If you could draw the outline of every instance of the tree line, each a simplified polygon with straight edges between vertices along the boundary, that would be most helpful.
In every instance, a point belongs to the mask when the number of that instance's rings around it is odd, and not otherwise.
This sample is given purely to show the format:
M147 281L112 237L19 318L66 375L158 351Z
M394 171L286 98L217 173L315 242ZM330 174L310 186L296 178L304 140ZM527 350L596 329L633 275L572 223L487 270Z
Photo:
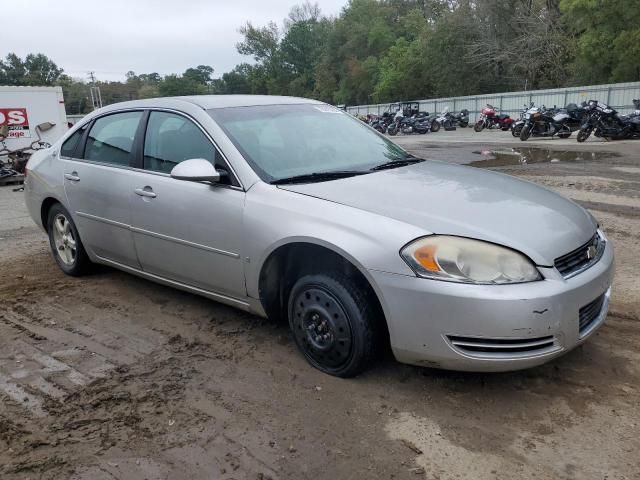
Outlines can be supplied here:
M640 80L640 0L350 0L337 16L324 16L317 4L307 3L294 6L282 24L253 25L250 21L240 27L242 39L236 46L238 52L250 58L217 78L213 78L214 69L206 64L191 68L180 74L128 73L123 82L97 82L105 104L129 99L210 93L275 94L310 97L336 104L378 103L406 99L427 98ZM86 83L71 78L43 54L28 55L24 60L10 53L0 64L0 84L19 85L61 85L64 89L68 113L85 112L90 109Z

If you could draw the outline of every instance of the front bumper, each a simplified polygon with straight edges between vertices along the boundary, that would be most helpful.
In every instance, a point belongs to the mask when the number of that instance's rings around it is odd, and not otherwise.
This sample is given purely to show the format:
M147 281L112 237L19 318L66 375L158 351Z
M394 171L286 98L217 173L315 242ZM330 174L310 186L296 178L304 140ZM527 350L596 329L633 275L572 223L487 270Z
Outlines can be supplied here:
M566 280L553 268L539 268L545 278L541 281L514 285L473 285L439 281L371 270L387 320L393 352L398 361L416 365L465 371L506 371L527 368L544 363L567 352L583 342L601 326L606 316L614 270L614 259L612 245L608 241L602 258L587 270ZM581 326L581 314L592 312L592 318ZM589 308L598 299L597 309Z

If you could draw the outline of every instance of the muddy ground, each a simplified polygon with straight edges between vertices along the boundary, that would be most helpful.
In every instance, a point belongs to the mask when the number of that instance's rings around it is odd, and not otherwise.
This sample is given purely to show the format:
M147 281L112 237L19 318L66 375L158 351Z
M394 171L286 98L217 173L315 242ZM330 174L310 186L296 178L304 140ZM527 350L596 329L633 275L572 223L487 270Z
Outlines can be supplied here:
M507 374L465 374L405 366L386 358L357 379L343 380L323 375L306 364L296 350L285 326L271 323L196 296L173 290L106 267L83 279L65 277L52 261L44 234L34 227L22 204L22 194L0 187L0 478L5 479L330 479L640 479L640 157L640 143L526 143L552 152L510 150L522 145L488 131L486 137L439 137L436 143L423 136L397 138L400 144L425 157L466 163L480 161L476 166L501 170L553 188L591 209L615 246L617 270L610 313L605 325L584 346L543 367Z

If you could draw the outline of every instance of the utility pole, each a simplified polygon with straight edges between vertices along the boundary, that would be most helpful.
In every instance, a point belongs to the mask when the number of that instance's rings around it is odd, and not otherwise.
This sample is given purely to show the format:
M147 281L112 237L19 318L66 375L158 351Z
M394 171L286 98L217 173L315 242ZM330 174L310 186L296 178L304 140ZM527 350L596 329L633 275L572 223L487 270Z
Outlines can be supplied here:
M90 87L90 91L92 106L94 110L102 108L102 101L100 89L99 87L95 85L95 71L91 71L87 73L91 82Z

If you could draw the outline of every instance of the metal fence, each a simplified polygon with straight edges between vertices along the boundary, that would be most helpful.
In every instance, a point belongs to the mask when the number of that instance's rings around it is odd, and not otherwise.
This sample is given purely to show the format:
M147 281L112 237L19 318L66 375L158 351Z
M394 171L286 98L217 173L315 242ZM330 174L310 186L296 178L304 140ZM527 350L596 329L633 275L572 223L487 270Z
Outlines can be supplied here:
M640 82L625 83L528 91L446 98L417 100L410 100L420 104L420 111L435 113L442 112L447 106L451 112L455 112L465 109L469 110L471 119L475 119L485 105L490 104L499 109L499 112L517 116L522 110L524 105L534 102L536 106L563 107L570 103L579 103L592 99L604 102L622 113L628 113L634 110L633 99L640 99ZM352 106L347 107L348 112L354 114L375 114L380 115L388 110L390 103L383 104Z

